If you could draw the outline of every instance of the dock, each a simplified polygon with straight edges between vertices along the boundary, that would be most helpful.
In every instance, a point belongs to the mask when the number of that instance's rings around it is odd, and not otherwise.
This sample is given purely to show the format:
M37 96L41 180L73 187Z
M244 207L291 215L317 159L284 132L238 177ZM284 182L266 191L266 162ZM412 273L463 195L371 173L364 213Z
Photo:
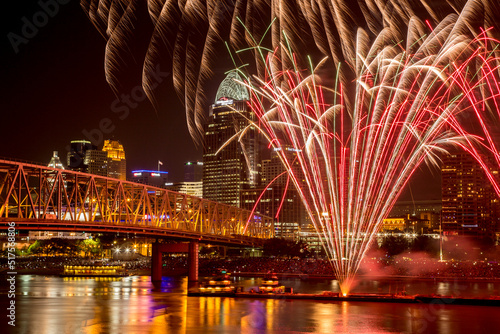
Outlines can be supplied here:
M188 297L219 297L240 298L263 299L301 300L311 300L320 301L341 302L345 301L352 302L372 302L395 303L418 304L462 305L491 306L500 306L500 297L484 298L469 298L448 296L432 295L422 295L368 294L353 293L345 296L338 293L308 294L298 293L263 293L241 292L216 292L212 293L196 292L188 292Z

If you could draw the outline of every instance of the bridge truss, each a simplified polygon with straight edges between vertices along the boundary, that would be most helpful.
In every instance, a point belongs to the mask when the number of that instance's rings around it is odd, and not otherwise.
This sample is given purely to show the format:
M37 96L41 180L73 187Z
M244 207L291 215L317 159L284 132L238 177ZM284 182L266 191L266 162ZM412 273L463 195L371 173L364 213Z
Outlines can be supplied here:
M271 238L274 234L274 227L272 218L253 214L249 211L219 203L147 185L84 173L4 160L0 160L0 221L13 220L27 222L71 224L73 226L97 225L111 227L151 228L156 231L176 233L184 232L202 236L219 236L227 238L249 237L254 238Z

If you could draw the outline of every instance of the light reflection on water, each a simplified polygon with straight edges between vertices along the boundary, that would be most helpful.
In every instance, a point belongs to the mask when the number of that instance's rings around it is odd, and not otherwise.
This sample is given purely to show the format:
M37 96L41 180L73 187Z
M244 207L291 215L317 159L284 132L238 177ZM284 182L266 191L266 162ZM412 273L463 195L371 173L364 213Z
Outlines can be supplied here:
M478 307L429 304L425 305L378 303L327 302L275 299L246 299L199 297L186 297L187 283L186 278L164 278L161 291L153 291L149 277L129 277L117 279L96 279L64 278L49 276L19 275L17 280L16 311L16 328L18 333L244 333L389 333L433 333L468 333L494 331L500 327L499 309L495 307ZM410 293L474 296L498 294L500 282L476 282L450 281L446 282L387 280L365 280L358 283L356 292L393 292L405 290ZM294 291L317 293L326 290L338 290L338 283L329 280L305 281L298 279L282 280L283 285L294 287ZM245 278L236 281L247 288L259 286L260 280ZM1 308L6 307L6 286L1 283L0 290L2 297Z

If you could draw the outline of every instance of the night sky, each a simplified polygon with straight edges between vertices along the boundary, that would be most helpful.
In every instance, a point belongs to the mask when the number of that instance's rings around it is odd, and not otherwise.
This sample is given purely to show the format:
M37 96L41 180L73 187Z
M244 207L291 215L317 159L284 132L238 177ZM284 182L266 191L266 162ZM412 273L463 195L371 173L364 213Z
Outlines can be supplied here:
M190 160L202 160L202 151L196 148L188 133L183 105L173 91L170 76L166 77L164 91L168 92L160 103L162 110L156 111L147 99L127 105L116 97L105 81L104 70L104 56L105 40L92 25L81 8L78 0L73 0L59 7L58 13L48 20L28 42L17 44L17 54L9 38L9 32L23 37L24 16L30 23L41 9L36 1L23 1L9 2L8 10L2 10L2 55L3 63L1 111L3 116L0 137L1 143L0 156L27 160L47 164L54 150L58 150L64 164L69 141L76 139L89 139L101 145L103 139L113 138L121 141L126 151L127 169L156 169L158 159L163 162L162 170L169 171L174 180L183 179L183 163ZM101 140L97 130L102 124L107 132ZM130 95L135 85L121 93ZM136 97L141 93L135 89Z
M39 27L36 33L14 46L9 39L15 35L24 38L23 31L27 21L33 23L42 9L37 1L17 0L5 5L2 11L2 92L1 106L2 114L0 137L1 143L0 157L21 159L48 164L53 150L57 150L64 164L68 145L73 139L88 139L102 147L103 139L113 138L121 141L125 148L128 171L135 169L156 169L158 159L163 162L162 170L169 171L172 181L183 181L183 163L190 160L202 160L202 150L196 148L187 130L184 107L173 90L171 75L167 76L161 87L165 94L159 102L160 108L156 111L147 99L128 105L116 97L105 81L104 68L104 56L105 40L92 25L77 0L68 0L68 4L60 5L56 14ZM439 171L434 171L432 176L425 166L423 176L418 175L411 184L414 199L440 199L440 186ZM120 94L140 93L136 87L140 84L138 75L143 57L137 55L137 68L131 70L130 83ZM215 69L216 75L214 82L220 82L226 69L222 67ZM215 95L217 84L207 88L207 96ZM410 192L406 191L402 199L411 199ZM107 133L96 130L103 126Z

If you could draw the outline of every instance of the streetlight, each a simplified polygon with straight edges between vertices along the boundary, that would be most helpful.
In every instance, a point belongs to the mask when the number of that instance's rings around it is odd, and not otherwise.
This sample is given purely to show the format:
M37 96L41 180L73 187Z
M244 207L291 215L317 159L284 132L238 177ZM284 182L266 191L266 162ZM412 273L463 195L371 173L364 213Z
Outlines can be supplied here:
M440 261L443 261L443 244L442 227L442 213L441 211L440 220L439 236L440 248Z

